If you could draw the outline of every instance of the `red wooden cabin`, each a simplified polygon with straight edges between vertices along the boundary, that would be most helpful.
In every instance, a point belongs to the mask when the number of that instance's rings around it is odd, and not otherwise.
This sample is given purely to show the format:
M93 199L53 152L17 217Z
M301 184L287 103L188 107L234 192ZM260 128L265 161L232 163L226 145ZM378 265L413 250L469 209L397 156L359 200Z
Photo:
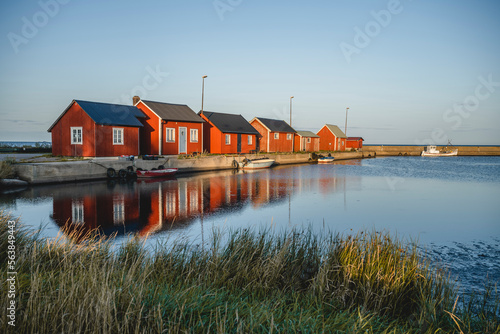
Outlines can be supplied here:
M253 151L258 151L258 142L259 132L246 121L241 115L203 111L200 115L206 122L204 125L204 150L212 153L221 154L244 153L249 153Z
M267 152L293 152L294 148L294 136L296 131L284 121L280 120L263 118L261 117L255 117L250 123L261 135L259 144L260 148L260 151Z
M325 151L345 151L346 147L346 135L342 132L338 126L329 124L325 124L317 133L320 137L320 150Z
M320 137L312 132L310 131L296 131L295 138L294 151L298 152L301 151L306 152L310 152L319 151L319 141Z
M363 143L364 139L361 137L348 137L346 141L346 148L348 149L352 148L356 149L360 149L363 147Z
M139 155L139 129L143 127L139 119L145 116L140 110L135 107L122 105L73 100L47 131L51 132L52 142L52 155L93 157L102 156Z
M202 125L204 121L191 109L187 105L166 103L142 100L136 96L133 99L133 104L143 112L147 116L142 120L144 127L141 133L141 154L162 155L191 154L195 152L202 152L203 146L202 140L203 136L202 131Z

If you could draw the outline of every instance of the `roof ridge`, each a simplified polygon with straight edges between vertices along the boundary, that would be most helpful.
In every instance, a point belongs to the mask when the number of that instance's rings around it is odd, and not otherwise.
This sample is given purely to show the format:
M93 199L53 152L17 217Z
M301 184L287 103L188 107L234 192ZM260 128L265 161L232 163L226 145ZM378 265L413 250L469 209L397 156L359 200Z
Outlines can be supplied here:
M140 101L144 102L148 103L147 102L163 104L171 105L186 106L188 105L186 104L175 103L163 102L148 100L143 100L141 99Z
M237 116L241 116L244 117L240 114L229 113L223 112L216 112L207 110L203 110L203 113L209 112L208 113L220 114L227 115ZM201 110L200 111L201 113Z
M75 99L72 101L78 102L76 103L80 102L93 103L99 104L114 105L129 107L133 107L135 108L137 106L122 104L115 103L99 102L84 100Z

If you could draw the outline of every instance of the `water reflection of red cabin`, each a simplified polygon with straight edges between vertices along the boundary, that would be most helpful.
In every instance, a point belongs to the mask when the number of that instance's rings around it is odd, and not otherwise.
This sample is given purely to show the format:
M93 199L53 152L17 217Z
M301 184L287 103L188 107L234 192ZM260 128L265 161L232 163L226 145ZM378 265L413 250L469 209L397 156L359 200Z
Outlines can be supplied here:
M97 229L107 235L123 230L126 222L129 228L137 230L140 224L139 200L137 192L115 192L93 184L91 188L95 191L86 191L86 187L82 185L77 192L69 196L53 197L53 213L52 217L56 222L60 226L67 230L67 232L77 231L84 233Z
M227 211L241 210L247 205L258 207L285 198L294 184L293 178L274 178L267 175L270 171L261 171L257 173L249 173L233 175L234 172L207 174L203 177L183 178L177 180L159 181L146 180L127 184L105 184L101 187L94 184L93 192L84 188L79 192L53 198L53 218L59 226L67 228L67 232L78 230L85 233L97 228L106 235L116 234L137 233L142 236L160 231L181 228L190 224L200 217L206 217Z

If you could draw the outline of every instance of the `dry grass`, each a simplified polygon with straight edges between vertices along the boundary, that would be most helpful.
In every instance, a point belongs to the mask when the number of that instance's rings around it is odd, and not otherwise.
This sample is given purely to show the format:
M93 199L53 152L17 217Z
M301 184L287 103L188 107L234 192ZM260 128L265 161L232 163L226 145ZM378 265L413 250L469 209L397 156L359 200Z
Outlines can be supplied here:
M385 233L361 233L354 237L331 236L321 239L309 233L291 233L279 236L242 230L227 234L214 233L209 249L203 250L181 241L169 246L160 245L152 252L145 250L140 239L132 239L121 248L112 251L110 241L91 235L85 245L76 245L66 238L48 241L16 228L17 264L16 333L176 333L180 332L219 333L283 332L400 333L478 332L493 333L499 330L498 309L485 308L473 313L466 309L459 310L455 302L456 295L443 271L432 271L413 246L405 246ZM8 237L7 216L0 213L0 254L4 260ZM2 287L5 291L6 263L0 264ZM9 330L6 317L2 314L0 332ZM4 311L8 301L3 293L0 306Z
M11 178L14 176L14 171L11 165L11 162L9 161L0 161L0 179L4 179Z

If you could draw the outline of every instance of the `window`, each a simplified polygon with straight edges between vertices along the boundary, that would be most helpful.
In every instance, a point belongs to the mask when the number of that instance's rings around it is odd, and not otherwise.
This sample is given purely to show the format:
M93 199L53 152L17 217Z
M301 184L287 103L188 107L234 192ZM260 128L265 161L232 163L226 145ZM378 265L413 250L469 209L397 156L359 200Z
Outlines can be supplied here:
M166 128L166 142L175 142L175 128Z
M71 127L71 144L82 144L82 127Z
M75 223L84 223L84 207L82 202L78 201L74 201L73 203L72 201L72 222Z
M231 143L231 136L230 134L226 134L225 137L225 143L226 145L230 145Z
M311 139L309 136L307 139L307 143L311 143Z
M113 128L113 145L123 145L123 128Z
M195 143L199 142L198 141L198 129L191 129L190 132L190 142Z
M288 133L290 134L287 134L287 140L292 140L292 134Z
M274 139L279 139L279 133L274 133Z
M248 135L248 145L252 145L252 136L250 135Z

